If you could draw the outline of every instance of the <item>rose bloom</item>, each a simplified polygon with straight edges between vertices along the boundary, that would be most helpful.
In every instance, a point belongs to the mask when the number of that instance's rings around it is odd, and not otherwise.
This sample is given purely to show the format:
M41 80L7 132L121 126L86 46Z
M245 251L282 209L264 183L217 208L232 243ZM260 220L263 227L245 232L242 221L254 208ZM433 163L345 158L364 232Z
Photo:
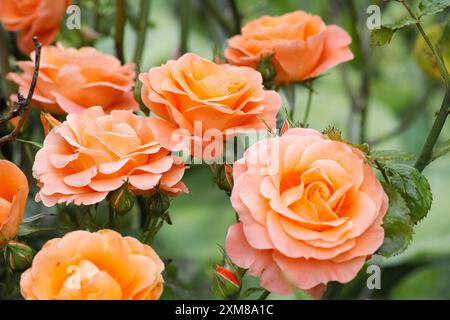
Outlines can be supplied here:
M272 55L271 61L276 69L276 75L275 82L280 85L307 80L318 76L329 69L339 64L353 59L353 55L349 48L351 37L341 28L335 25L327 26L319 16L314 16L302 11L297 11L276 17L265 16L252 21L243 27L241 34L228 39L229 48L225 50L225 58L232 64L256 68L262 58Z
M157 140L165 146L173 146L176 139L173 134L174 130L182 131L192 138L193 145L199 144L205 147L214 142L217 149L221 148L222 138L244 130L253 129L265 129L267 125L275 128L276 115L281 105L281 97L274 91L263 90L262 79L260 74L254 70L246 67L238 67L225 64L219 65L188 52L176 61L171 60L159 67L151 68L148 73L140 74L139 79L143 84L141 93L144 104L160 118L152 118ZM211 158L222 152L212 150ZM203 156L195 153L196 158Z
M54 114L79 113L92 106L101 105L106 112L116 109L125 109L138 110L138 105L134 98L133 92L135 72L134 64L121 65L120 61L111 55L105 54L91 47L76 49L71 48L65 49L60 43L55 46L42 47L41 61L38 80L32 102L32 106L36 108L46 110ZM20 74L9 73L7 78L20 86L20 93L26 96L30 87L33 74L35 57L33 52L30 61L17 61L17 66L24 71Z
M0 160L0 242L0 247L2 246L3 238L10 239L14 237L19 229L24 214L29 190L27 178L21 170L13 163L6 160Z
M17 44L21 52L25 54L31 53L34 49L33 37L37 36L42 44L47 45L51 44L56 37L60 29L60 25L65 13L66 7L70 5L71 0L24 0L20 1L16 0L0 0L0 20L8 31L18 32Z
M238 266L248 269L249 274L260 277L261 286L272 292L288 294L294 289L312 290L320 296L329 281L345 283L353 279L369 257L380 247L384 239L382 223L388 204L388 199L381 185L360 151L342 142L328 140L317 131L309 129L290 129L280 137L260 141L248 149L243 158L237 161L234 167L234 186L231 198L232 204L239 216L240 222L231 226L227 234L226 247L228 255Z
M30 268L22 274L20 284L22 296L29 300L158 300L163 290L163 279L161 274L165 265L150 246L143 244L133 237L123 237L117 232L110 230L101 230L94 233L83 231L70 232L63 237L49 240L36 255Z
M85 110L82 114L69 114L65 122L51 130L44 140L43 148L37 152L33 169L33 176L37 179L40 190L36 197L37 202L41 200L46 206L52 206L56 204L73 202L77 205L92 205L105 199L109 192L118 189L125 181L129 181L129 188L136 193L152 193L157 188L170 195L176 195L181 192L187 192L185 185L180 181L184 173L185 165L179 162L170 152L155 141L149 119L144 117L135 115L129 110L116 110L107 115L100 107L93 107Z

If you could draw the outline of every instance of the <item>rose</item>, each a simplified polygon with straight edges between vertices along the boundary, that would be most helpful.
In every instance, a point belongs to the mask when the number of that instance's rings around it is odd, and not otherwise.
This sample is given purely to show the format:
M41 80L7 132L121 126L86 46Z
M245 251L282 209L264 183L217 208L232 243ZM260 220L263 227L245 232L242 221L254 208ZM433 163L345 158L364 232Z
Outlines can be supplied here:
M2 247L4 238L11 239L16 235L23 218L29 190L27 178L21 170L14 164L6 160L0 160L0 242L0 247Z
M20 284L22 296L29 300L155 300L159 298L163 290L163 279L161 274L164 268L164 264L152 248L131 237L123 237L117 232L110 230L103 230L93 233L82 231L76 231L68 233L63 237L49 240L36 255L30 268L22 274Z
M34 50L33 36L39 37L39 41L45 45L51 44L58 34L60 27L60 23L64 16L66 7L71 3L71 0L27 0L23 1L11 0L0 0L0 20L3 24L6 30L11 31L18 32L17 44L21 52L28 54Z
M301 81L316 77L334 66L352 59L353 55L349 48L352 39L342 28L332 25L327 26L319 16L314 16L302 11L298 11L275 17L265 16L250 22L242 28L242 34L234 36L228 40L229 47L225 51L225 56L229 63L257 68L263 58L271 56L270 60L276 69L276 75L275 82L279 85Z
M353 279L366 261L382 244L384 237L382 222L387 209L388 199L381 185L360 151L342 142L328 140L317 131L308 129L289 129L282 136L258 142L247 150L243 158L234 164L234 186L231 198L232 204L239 216L240 222L231 226L227 234L226 247L228 255L238 266L249 269L247 273L260 277L261 285L269 291L285 294L290 293L295 287L305 290L323 291L326 284L331 281L345 283Z
M141 92L143 103L160 118L152 118L152 123L155 128L155 137L164 146L168 147L176 144L176 137L173 133L182 129L192 140L194 145L198 142L203 148L215 140L217 146L220 150L222 137L227 136L243 130L265 129L266 125L275 127L275 119L281 103L279 95L273 91L263 90L261 74L250 68L216 64L189 52L175 61L171 60L162 66L149 69L148 73L140 74L139 79L143 84ZM221 150L215 153L213 149L211 153L212 158L220 154ZM209 158L209 155L194 154L200 158ZM210 135L205 132L214 133Z
M65 49L62 45L42 47L39 75L32 102L33 107L45 110L55 114L74 113L80 113L92 106L100 106L107 112L116 109L125 109L138 110L138 105L134 98L133 90L135 73L133 64L121 65L119 60L112 56L105 54L90 47L75 49L71 48ZM34 62L35 58L33 53L30 61L18 61L16 65L23 70L23 74L9 73L7 78L20 86L20 93L26 96L30 86L34 68Z
M44 140L43 148L37 152L33 169L33 176L37 179L40 190L36 197L37 201L42 200L46 206L53 206L59 203L71 203L89 205L102 201L110 192L119 188L127 181L130 189L136 193L154 193L156 188L170 195L176 195L181 192L187 192L185 185L180 181L186 168L170 152L155 141L149 119L144 117L135 115L129 110L116 110L107 115L100 107L92 107L79 114L69 114L65 122L51 130Z

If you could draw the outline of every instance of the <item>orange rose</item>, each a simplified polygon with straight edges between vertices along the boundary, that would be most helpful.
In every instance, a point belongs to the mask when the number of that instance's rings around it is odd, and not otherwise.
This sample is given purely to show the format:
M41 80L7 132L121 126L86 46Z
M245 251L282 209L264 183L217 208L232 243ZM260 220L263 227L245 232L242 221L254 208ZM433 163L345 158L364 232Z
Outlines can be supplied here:
M234 184L231 201L240 218L240 222L231 226L228 232L226 244L227 253L238 266L249 269L249 274L260 277L261 285L270 291L288 295L295 287L305 290L313 290L313 294L319 294L330 280L345 283L353 279L369 257L381 246L384 236L382 221L387 209L388 199L381 185L360 151L344 143L328 140L317 131L308 129L289 129L283 136L258 142L247 150L243 158L234 165Z
M176 61L170 60L163 66L150 69L148 73L140 74L139 79L143 84L142 91L142 99L145 105L161 119L151 119L155 129L156 139L168 147L174 144L172 132L178 129L182 129L190 135L194 144L201 144L206 145L212 142L214 137L216 142L224 136L248 129L264 129L266 124L275 127L276 115L280 107L281 99L275 91L267 91L263 89L261 75L253 69L226 65L219 65L188 52ZM216 133L208 137L204 133L208 131Z
M272 55L271 61L275 67L277 72L275 82L280 85L292 82L304 81L317 76L331 68L339 64L353 59L353 55L349 48L351 37L340 27L333 25L327 26L319 16L314 16L302 11L298 11L275 17L265 16L250 22L242 28L242 34L234 36L228 40L229 47L225 51L225 56L229 63L236 65L241 65L256 68L262 58Z
M71 203L89 205L102 201L110 191L118 189L128 179L130 189L137 193L152 193L157 188L171 195L175 195L181 192L187 192L185 185L180 181L184 173L185 165L177 162L167 149L161 147L154 139L149 119L135 115L129 110L116 110L107 115L100 107L93 107L85 110L82 114L69 114L65 122L51 130L45 139L43 148L37 152L33 169L33 175L37 179L40 190L36 197L37 202L41 200L46 206L53 206L59 203Z
M158 300L163 290L163 279L161 274L164 268L164 264L152 248L131 237L123 237L117 232L110 230L102 230L97 232L77 231L71 232L60 238L53 239L47 242L34 258L31 268L22 274L20 284L22 294L25 299L32 300Z
M13 238L16 234L22 221L26 205L29 190L27 178L21 170L14 164L6 160L0 160L0 242L0 248L2 245L4 238L10 239Z
M112 56L102 53L91 47L85 47L80 49L66 48L59 44L55 46L42 47L40 69L36 88L33 97L32 106L55 114L74 113L81 113L87 108L98 105L108 112L115 109L125 109L138 110L138 105L134 98L133 90L135 73L133 64L121 65L119 60ZM34 69L34 52L30 61L23 61L17 62L17 66L23 70L23 74L9 73L7 78L20 86L20 91L25 97L29 89Z
M58 34L60 27L60 23L64 16L66 8L71 2L71 0L24 0L20 1L16 0L0 0L0 20L3 24L6 30L11 31L18 32L18 36L17 43L20 50L25 54L31 53L34 49L33 36L39 37L39 41L45 45L51 44Z

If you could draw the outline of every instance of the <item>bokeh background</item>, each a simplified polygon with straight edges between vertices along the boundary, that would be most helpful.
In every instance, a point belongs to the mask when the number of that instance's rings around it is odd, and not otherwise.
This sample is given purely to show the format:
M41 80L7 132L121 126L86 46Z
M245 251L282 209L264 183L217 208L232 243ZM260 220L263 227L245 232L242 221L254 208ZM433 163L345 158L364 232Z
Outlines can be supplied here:
M353 37L358 33L366 52L362 55L357 42L351 46L357 58L350 63L333 69L317 82L310 120L311 127L320 130L332 125L342 130L348 141L359 142L359 119L352 106L348 91L358 96L362 81L364 67L368 70L370 92L368 107L366 141L371 142L372 149L397 149L417 154L422 146L444 95L443 86L436 80L425 75L418 65L414 50L417 34L413 26L395 34L389 46L373 48L368 45L370 32L366 25L368 5L375 4L381 5L383 22L394 22L407 15L401 6L380 1L352 0L238 0L236 2L244 22L265 15L277 15L300 9L322 16L325 21L343 26ZM191 193L174 199L170 209L173 225L164 227L153 245L162 258L171 260L166 273L170 280L164 298L214 298L210 288L214 267L222 256L218 245L223 245L228 226L234 222L234 213L227 195L214 184L210 168L202 165L194 165L186 172L184 180ZM432 208L427 217L416 228L412 243L404 253L389 259L374 258L371 262L382 266L382 284L380 290L368 290L366 286L367 273L363 270L353 282L333 290L333 298L380 299L450 299L450 154L431 164L424 172L430 182L434 197ZM226 46L227 35L214 15L207 7L207 0L151 0L149 25L141 69L145 71L153 67L179 55L181 34L187 32L187 50L211 59ZM80 0L74 2L81 7L83 29L79 31L63 28L58 40L68 46L92 45L102 51L114 54L112 27L114 23L114 0ZM128 62L132 61L136 40L136 18L140 10L139 1L128 1L128 19L125 36L125 57ZM227 0L211 0L224 20L232 22L232 14ZM297 89L296 116L302 115L306 104L307 90L299 85ZM446 13L423 19L426 26L448 22L450 15ZM30 201L28 216L49 210ZM271 294L270 299L308 299L306 295L300 292L287 298ZM450 138L450 124L446 123L442 136L442 140ZM49 234L40 232L33 235L41 242L49 238ZM134 221L130 218L122 223L132 233ZM37 128L32 140L42 141ZM95 24L96 34L91 29Z

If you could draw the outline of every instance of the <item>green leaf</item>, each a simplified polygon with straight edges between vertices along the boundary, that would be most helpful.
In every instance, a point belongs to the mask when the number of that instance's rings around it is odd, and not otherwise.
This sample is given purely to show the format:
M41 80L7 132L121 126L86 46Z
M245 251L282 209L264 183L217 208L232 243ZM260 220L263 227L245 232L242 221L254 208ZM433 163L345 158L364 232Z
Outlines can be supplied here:
M425 176L421 174L418 170L406 164L395 163L387 166L387 172L390 182L405 200L407 205L410 210L412 223L416 223L425 217L431 208L432 200L432 195L430 186Z
M22 224L23 222L25 224L34 222L50 216L55 216L55 214L53 213L40 213L33 216L27 217L22 220Z
M412 154L407 152L395 150L379 150L375 151L370 152L370 158L374 160L381 161L410 161L415 159L415 156Z
M386 45L390 43L395 32L404 28L410 25L415 24L419 21L411 18L406 18L394 24L389 24L381 26L381 28L373 30L371 33L371 44L373 47Z
M37 142L21 139L17 138L16 141L23 143L32 145L40 149L43 147L42 144L41 144Z
M439 158L445 155L450 152L450 139L440 145L434 150L431 161L434 161Z
M389 207L385 217L384 218L383 226L385 233L384 241L377 253L383 255L381 256L390 257L402 253L408 246L412 238L413 232L413 226L410 215L410 211L405 201L397 190L392 186L388 184L384 184L384 189L389 198Z
M432 15L443 11L448 7L450 6L450 0L422 0L419 5L420 13L420 17L428 15Z

